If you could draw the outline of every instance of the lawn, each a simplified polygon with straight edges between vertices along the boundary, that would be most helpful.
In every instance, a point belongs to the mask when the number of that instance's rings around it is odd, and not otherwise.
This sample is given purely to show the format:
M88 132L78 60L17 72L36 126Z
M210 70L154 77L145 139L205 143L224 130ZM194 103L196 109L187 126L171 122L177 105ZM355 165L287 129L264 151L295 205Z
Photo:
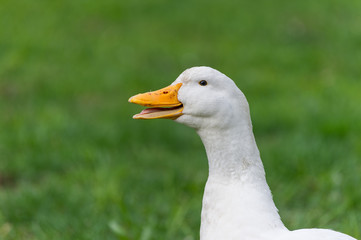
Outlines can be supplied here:
M70 0L11 1L0 0L0 239L9 240L119 239L126 240L177 239L187 240L198 239L202 193L207 176L207 160L201 141L193 130L169 120L137 121L130 118L142 108L128 103L128 98L134 94L167 86L186 68L198 65L208 65L222 71L234 80L249 100L255 135L265 167L268 181L283 220L289 229L313 227L331 228L361 238L361 20L361 1L318 0L290 1L281 0L239 1L194 1Z

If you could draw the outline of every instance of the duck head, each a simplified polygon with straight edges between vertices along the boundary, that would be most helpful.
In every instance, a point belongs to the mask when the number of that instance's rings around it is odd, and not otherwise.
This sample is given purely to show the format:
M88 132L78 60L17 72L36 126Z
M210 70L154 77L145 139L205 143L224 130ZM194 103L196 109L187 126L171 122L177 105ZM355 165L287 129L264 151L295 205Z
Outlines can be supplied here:
M232 123L239 123L243 118L249 118L249 110L248 103L244 95L230 78L218 71L209 67L194 67L186 70L169 86L156 91L139 94L130 98L129 102L135 103L147 107L149 107L140 113L133 116L134 119L171 119L196 129L207 128L225 128L233 125Z

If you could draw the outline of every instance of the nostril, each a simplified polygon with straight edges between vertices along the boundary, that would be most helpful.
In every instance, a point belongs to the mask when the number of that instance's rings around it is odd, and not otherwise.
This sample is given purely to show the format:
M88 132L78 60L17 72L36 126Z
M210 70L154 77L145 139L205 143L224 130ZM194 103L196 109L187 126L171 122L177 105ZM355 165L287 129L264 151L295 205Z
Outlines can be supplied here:
M168 91L163 91L163 94L168 94Z

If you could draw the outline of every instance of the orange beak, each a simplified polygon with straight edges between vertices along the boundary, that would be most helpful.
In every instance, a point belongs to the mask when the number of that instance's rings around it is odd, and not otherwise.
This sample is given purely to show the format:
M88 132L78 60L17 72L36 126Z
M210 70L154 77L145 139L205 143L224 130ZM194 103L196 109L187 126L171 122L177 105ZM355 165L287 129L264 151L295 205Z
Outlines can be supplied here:
M156 91L138 94L132 97L128 100L129 102L141 105L147 107L151 107L144 110L140 113L133 116L134 119L157 119L161 118L170 119L175 119L182 115L183 108L183 104L178 100L178 91L182 85L182 82L174 85L169 86Z

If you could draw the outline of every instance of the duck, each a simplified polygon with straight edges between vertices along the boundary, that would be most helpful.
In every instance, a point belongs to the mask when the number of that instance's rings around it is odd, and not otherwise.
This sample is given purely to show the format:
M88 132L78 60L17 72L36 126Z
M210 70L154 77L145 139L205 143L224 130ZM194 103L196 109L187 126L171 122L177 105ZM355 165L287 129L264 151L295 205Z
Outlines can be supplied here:
M200 137L205 148L208 161L208 178L205 185L202 203L200 231L200 240L352 240L356 238L333 230L313 228L309 229L289 230L283 223L273 200L271 192L266 180L264 168L253 132L248 101L243 93L237 86L233 80L217 70L210 67L202 66L190 68L181 73L172 84L159 90L138 94L130 98L129 102L147 107L139 113L133 116L134 119L169 119L193 128Z

